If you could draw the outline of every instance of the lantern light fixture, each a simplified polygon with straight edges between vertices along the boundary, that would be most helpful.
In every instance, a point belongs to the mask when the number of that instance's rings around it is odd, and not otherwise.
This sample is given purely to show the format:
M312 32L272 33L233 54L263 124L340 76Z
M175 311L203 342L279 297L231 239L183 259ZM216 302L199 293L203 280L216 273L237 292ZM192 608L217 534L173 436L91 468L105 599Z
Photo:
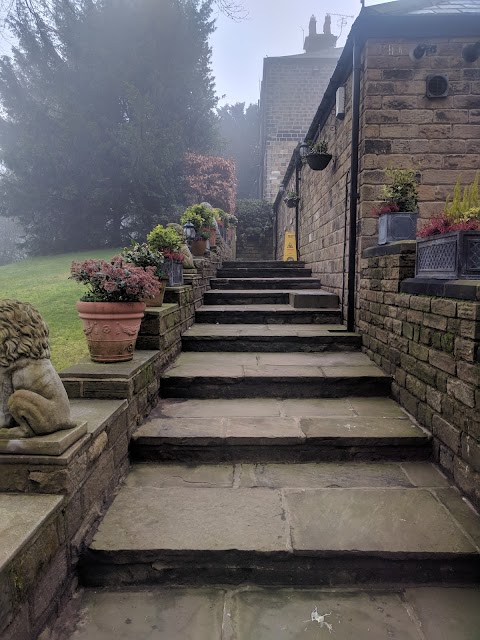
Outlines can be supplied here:
M299 150L298 148L300 158L304 158L310 153L311 149L310 145L306 142L304 142L299 146Z
M184 236L187 241L191 241L195 239L196 235L196 233L195 226L190 222L186 222L183 227Z

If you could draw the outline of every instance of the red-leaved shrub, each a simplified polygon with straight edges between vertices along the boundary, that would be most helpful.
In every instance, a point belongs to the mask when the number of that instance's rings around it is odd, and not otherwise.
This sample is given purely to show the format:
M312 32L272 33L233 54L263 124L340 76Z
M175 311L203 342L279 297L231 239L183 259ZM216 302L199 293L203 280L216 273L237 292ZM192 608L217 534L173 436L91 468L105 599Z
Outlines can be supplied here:
M203 155L191 153L186 153L184 160L184 166L187 200L190 205L201 202L208 202L215 208L220 208L232 214L235 209L236 177L234 161L220 157Z

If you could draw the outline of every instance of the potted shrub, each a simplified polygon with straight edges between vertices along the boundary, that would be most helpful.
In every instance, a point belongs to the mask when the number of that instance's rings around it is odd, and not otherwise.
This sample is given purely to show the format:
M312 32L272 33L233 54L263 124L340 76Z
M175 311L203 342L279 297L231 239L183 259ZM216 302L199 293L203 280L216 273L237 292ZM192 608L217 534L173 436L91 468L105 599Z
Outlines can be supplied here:
M326 168L332 159L332 155L328 153L328 145L326 141L315 143L311 141L306 142L310 146L310 150L305 157L305 161L312 170L317 171L321 171Z
M210 230L214 222L214 218L213 209L203 204L198 204L190 206L186 209L180 220L181 224L183 225L189 222L195 227L196 235L195 239L191 242L191 250L193 255L197 257L203 257L207 249L207 242L210 237Z
M386 169L386 174L389 180L389 184L383 186L382 193L384 200L378 207L373 208L372 213L379 217L378 232L378 244L383 245L391 242L415 239L418 213L418 185L415 171L410 169L392 169Z
M162 306L165 293L165 289L169 281L169 277L165 270L165 259L163 254L154 250L146 243L141 244L137 242L133 241L131 247L125 248L122 252L121 256L125 262L142 268L151 267L155 268L155 275L159 281L160 289L158 295L154 298L145 300L147 307L160 307Z
M76 306L84 327L84 333L88 343L91 360L98 362L120 362L132 359L140 325L145 309L145 300L158 295L160 287L153 265L144 268L125 263L120 255L108 260L88 260L81 262L71 262L71 278L87 286L88 290Z
M169 227L166 228L161 225L157 225L147 236L147 240L148 244L152 250L162 253L164 257L164 270L168 277L169 282L167 286L178 286L183 284L183 264L184 256L182 253L182 248L184 241L182 236L175 228Z
M459 177L457 181L452 202L447 199L443 212L429 220L420 231L417 241L416 268L416 277L446 279L480 279L480 219L479 172L471 185L465 187L462 193Z
M299 202L300 198L295 191L288 191L285 195L283 199L285 203L288 208L295 208Z

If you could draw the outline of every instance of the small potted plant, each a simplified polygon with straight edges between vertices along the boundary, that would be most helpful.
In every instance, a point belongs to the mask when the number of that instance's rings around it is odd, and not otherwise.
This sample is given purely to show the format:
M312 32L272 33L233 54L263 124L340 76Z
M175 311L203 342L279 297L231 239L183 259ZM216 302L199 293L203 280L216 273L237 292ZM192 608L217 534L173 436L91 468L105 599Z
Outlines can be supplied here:
M207 242L210 237L210 230L214 222L214 218L213 209L203 204L197 204L191 206L186 209L180 220L181 224L184 225L189 221L194 226L196 233L196 238L192 240L191 247L192 254L197 257L203 257L207 249Z
M155 274L155 267L151 266L144 268L125 263L121 256L116 256L109 260L88 260L81 262L71 262L71 279L88 286L87 292L75 306L83 323L85 335L88 343L91 359L96 362L120 362L132 360L136 341L146 305L145 300L157 296L160 288L159 281Z
M164 270L168 277L169 281L169 286L178 286L183 284L183 265L184 255L182 254L183 238L181 234L174 228L170 227L165 228L163 225L157 225L147 236L147 240L148 244L152 250L162 253L164 257Z
M145 300L147 307L160 307L162 306L165 293L165 289L169 281L169 277L165 270L165 259L163 254L154 250L146 243L141 244L137 242L133 241L131 246L123 249L121 256L125 262L145 269L147 267L154 267L155 271L155 275L159 281L160 287L159 294L154 298Z
M443 279L480 279L480 205L479 186L480 172L478 172L473 183L462 190L459 177L455 187L452 202L447 198L443 211L428 221L419 232L417 242L416 265L416 277Z
M288 208L295 208L299 202L300 198L295 191L287 191L283 199L285 203Z
M326 168L332 159L332 155L328 153L328 145L326 141L315 143L311 141L306 142L310 146L310 150L305 157L305 161L312 170L317 171L321 171Z
M391 242L415 239L418 213L418 184L415 171L410 169L396 169L390 168L385 171L390 184L384 185L382 191L383 201L379 206L372 209L372 213L379 217L378 232L378 244L383 245Z

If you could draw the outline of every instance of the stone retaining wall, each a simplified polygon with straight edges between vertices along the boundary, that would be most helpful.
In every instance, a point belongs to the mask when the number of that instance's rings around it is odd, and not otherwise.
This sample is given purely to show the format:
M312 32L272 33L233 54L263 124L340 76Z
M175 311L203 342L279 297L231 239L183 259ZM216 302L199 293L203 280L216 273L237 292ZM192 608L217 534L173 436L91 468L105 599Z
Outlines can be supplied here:
M13 525L25 536L4 549L1 533L3 528L0 522L0 637L4 640L33 640L45 628L54 621L77 587L76 567L82 548L92 539L96 526L112 501L117 487L127 474L129 465L129 442L132 434L158 401L161 373L174 360L181 350L181 335L194 321L195 309L202 305L203 295L222 260L233 258L230 250L226 245L207 259L195 259L197 272L185 276L185 286L167 289L165 307L147 309L132 362L115 364L100 364L87 361L68 368L60 374L71 400L72 414L77 423L87 422L87 433L60 456L0 454L0 509L22 510L27 500L34 515L29 528L13 519Z
M434 459L478 508L480 501L480 286L451 283L446 290L450 297L405 293L409 290L421 291L422 285L401 281L414 276L415 242L367 249L364 253L358 302L360 307L358 327L363 334L364 351L387 373L393 376L393 396L419 423L434 435ZM426 293L429 289L426 283L423 287Z

